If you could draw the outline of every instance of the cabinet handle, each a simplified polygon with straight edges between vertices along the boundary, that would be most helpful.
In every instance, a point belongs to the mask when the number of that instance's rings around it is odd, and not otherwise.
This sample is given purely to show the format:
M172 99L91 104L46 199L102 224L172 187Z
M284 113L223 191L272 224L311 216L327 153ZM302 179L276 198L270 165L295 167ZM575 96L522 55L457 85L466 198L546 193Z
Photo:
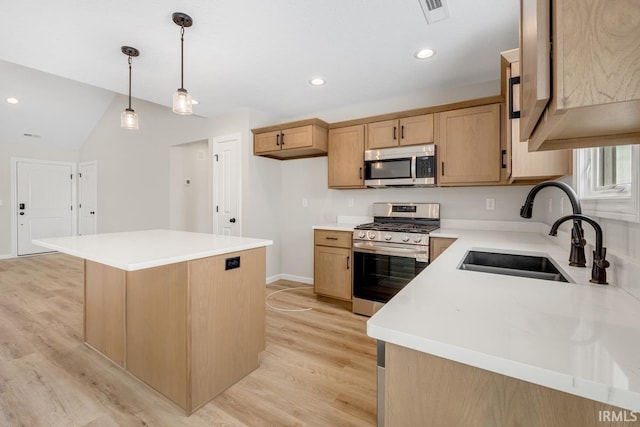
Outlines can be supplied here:
M445 163L443 162L441 162L441 176L444 176L445 168Z
M325 237L325 239L330 240L338 240L338 238L336 237Z
M509 100L509 118L512 119L519 119L520 117L520 111L514 111L513 105L514 103L514 91L513 89L515 84L520 84L520 76L515 76L517 77L511 77L509 80L510 91Z
M401 139L404 139L405 138L404 133L404 125L402 125L401 128Z
M283 133L282 132L280 140L282 148L283 146L284 148L285 143L284 140L285 134Z
M347 256L347 260L346 258L347 263L346 267L348 271L350 268L350 256Z
M393 128L393 139L396 140L397 138L397 128L395 125Z
M276 145L279 146L280 146L280 141L279 143L280 135L281 134L277 134L276 137Z
M503 169L507 168L507 166L505 162L505 157L507 153L507 151L508 150L504 149L502 150L501 151L501 166Z
M361 166L359 169L359 179L362 180L363 178L363 169Z

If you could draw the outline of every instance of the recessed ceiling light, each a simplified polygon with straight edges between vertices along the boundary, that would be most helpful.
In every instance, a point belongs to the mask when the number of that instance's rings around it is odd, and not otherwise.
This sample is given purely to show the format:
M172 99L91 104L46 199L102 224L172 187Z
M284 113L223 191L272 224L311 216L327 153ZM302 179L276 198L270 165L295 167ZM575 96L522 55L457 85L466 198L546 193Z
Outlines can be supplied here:
M13 97L8 97L7 99L6 97L6 102L10 104L16 104L20 101L17 98Z
M326 82L324 79L320 78L314 78L310 80L309 83L314 86L321 86L325 84Z
M426 48L416 52L414 56L418 59L426 59L431 57L435 55L435 51L430 48Z

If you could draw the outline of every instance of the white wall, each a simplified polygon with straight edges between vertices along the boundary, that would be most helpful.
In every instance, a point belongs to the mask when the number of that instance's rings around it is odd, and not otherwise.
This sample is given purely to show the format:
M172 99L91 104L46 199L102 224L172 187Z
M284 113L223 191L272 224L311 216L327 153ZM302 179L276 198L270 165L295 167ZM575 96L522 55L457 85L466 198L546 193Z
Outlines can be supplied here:
M140 118L140 130L134 131L120 129L120 114L127 104L126 97L118 95L80 150L80 161L97 160L99 165L97 184L99 214L97 227L99 233L148 229L169 228L169 153L171 146L208 138L210 131L209 120L195 116L180 116L175 114L168 108L140 100L134 100L133 106Z
M0 257L15 255L17 249L11 245L12 225L12 216L16 214L15 206L12 205L11 192L11 158L25 158L54 161L78 162L79 150L71 148L49 148L40 144L13 143L9 141L0 140L0 199L3 203L0 207ZM1 134L0 138L4 138Z
M327 188L327 157L303 159L282 162L282 183L280 223L282 246L282 273L308 278L313 277L313 235L312 226L335 222L338 215L353 216L371 216L373 202L428 202L441 204L441 218L447 219L507 220L512 221L520 220L519 211L531 186L484 187L420 188L366 189L354 190L335 190ZM485 209L485 198L495 198L495 210L489 211ZM308 206L303 208L302 199L307 199ZM354 207L349 207L351 199Z
M207 140L203 140L176 146L170 148L170 221L169 228L177 230L207 233L211 233L213 229L212 206L212 192L211 159Z

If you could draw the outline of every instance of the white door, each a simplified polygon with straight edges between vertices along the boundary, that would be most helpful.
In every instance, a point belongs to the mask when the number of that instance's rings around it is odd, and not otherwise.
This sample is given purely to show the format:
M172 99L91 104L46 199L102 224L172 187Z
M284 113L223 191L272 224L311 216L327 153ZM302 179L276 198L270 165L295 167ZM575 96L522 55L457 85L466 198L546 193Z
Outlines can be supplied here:
M240 134L214 138L213 143L214 214L215 234L238 236L242 234L240 205L241 197L241 170L240 166L241 144Z
M16 165L16 179L17 255L26 255L47 252L51 250L31 244L31 239L67 236L72 235L73 229L73 165L55 163L19 161Z
M97 230L97 218L96 214L97 208L97 166L96 162L79 163L78 178L78 208L79 224L78 235L96 234Z

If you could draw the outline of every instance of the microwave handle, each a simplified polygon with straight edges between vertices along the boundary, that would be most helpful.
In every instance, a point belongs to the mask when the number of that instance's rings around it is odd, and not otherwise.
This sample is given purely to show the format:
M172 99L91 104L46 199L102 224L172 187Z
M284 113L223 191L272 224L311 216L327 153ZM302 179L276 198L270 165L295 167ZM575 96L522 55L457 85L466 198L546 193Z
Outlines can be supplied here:
M417 158L416 156L412 156L411 161L411 165L410 170L412 181L416 182L417 175L416 170Z

